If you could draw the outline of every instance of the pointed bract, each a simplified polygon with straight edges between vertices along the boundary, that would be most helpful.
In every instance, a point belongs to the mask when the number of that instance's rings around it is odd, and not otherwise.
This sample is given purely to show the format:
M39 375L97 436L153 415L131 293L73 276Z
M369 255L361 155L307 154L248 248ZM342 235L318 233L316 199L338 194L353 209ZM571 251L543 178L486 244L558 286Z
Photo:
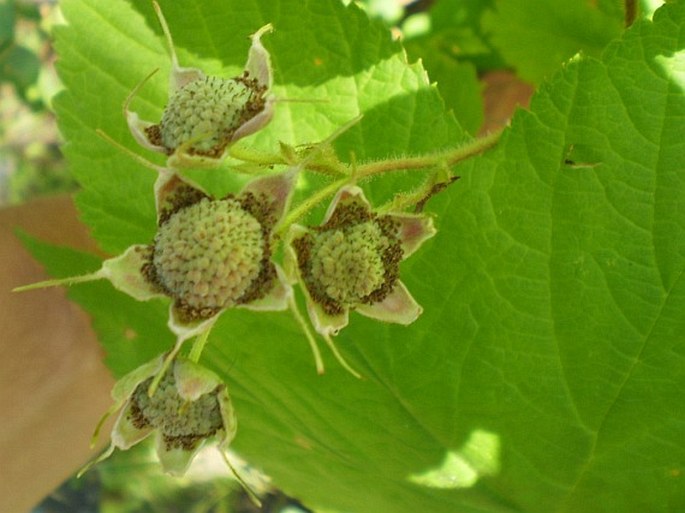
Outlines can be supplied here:
M288 309L288 303L293 294L292 288L287 279L285 273L278 264L274 264L274 266L277 278L274 285L267 294L260 298L243 305L237 307L254 311L282 311Z
M307 293L307 310L315 330L322 335L337 335L341 329L347 326L349 322L349 309L343 309L339 314L330 314L319 304L315 301Z
M407 325L411 324L419 317L423 310L421 306L416 302L402 282L398 281L393 288L392 292L381 301L369 304L361 304L356 306L356 311L361 314L367 317L386 322Z
M144 245L136 245L129 247L122 255L104 261L100 273L103 278L109 280L115 288L140 301L146 301L150 299L164 296L158 288L153 286L141 273L141 269L149 259L149 247Z
M220 312L206 319L188 320L183 317L186 314L178 308L174 303L170 307L169 319L167 324L169 328L177 337L177 348L185 341L210 330L218 318Z
M355 185L349 185L340 188L336 193L326 211L322 224L326 224L330 219L336 210L341 201L349 201L354 199L358 199L362 203L370 209L370 205L361 188Z
M126 98L123 104L123 113L130 131L137 143L149 150L161 153L166 153L166 149L162 146L158 144L154 144L148 137L147 132L150 127L154 125L154 123L142 120L138 114L130 110L130 104L143 86L149 81L151 77L159 71L159 69L155 69L136 85Z
M127 403L127 407L121 411L115 423L111 436L111 443L113 447L123 450L127 450L149 436L154 430L151 426L139 427L132 420L134 411L131 405Z
M191 82L199 79L204 78L204 73L197 68L192 68L180 67L170 30L157 1L152 1L159 22L165 37L171 60L171 70L169 84L169 91L176 91Z
M270 55L261 42L261 38L265 33L274 31L272 24L267 24L250 36L251 44L245 69L249 76L257 80L257 82L268 90L272 88L272 79L273 81Z
M164 439L161 433L157 432L156 437L155 446L157 455L164 472L176 477L181 477L185 474L196 455L204 445L199 443L191 448L183 448L169 445Z
M257 178L246 184L241 193L243 194L250 193L258 196L263 194L272 204L273 216L280 220L288 209L292 195L293 190L296 184L299 173L299 168L293 168L281 173Z
M402 245L403 255L403 260L411 255L427 240L433 237L436 233L432 218L425 215L417 214L393 214L393 220L399 224L399 237Z
M213 391L222 384L218 376L209 370L190 361L185 359L179 359L175 362L173 370L176 386L179 396L188 401L195 401L201 396Z

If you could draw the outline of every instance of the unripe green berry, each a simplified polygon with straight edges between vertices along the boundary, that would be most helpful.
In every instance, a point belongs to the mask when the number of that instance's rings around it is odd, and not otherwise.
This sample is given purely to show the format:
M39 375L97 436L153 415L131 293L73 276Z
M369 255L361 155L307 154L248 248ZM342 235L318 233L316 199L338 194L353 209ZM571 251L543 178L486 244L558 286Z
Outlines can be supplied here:
M156 278L160 286L183 304L193 309L222 309L236 304L260 273L265 249L264 237L261 224L233 198L213 201L205 198L174 213L160 227L155 240L152 261Z
M172 151L191 140L190 153L213 156L221 154L235 132L240 126L262 109L264 105L263 92L255 82L243 77L225 79L209 76L188 83L174 94L170 99L159 126L159 134L161 145Z
M328 315L337 315L360 304L372 304L380 302L391 293L398 279L403 250L398 235L398 225L391 216L379 216L371 211L366 204L358 200L349 200L344 203L338 203L334 211L323 225L310 230L303 236L293 239L291 243L303 281L313 302L317 303Z
M384 283L385 270L382 258L383 253L389 246L388 238L384 236L378 226L372 222L366 222L343 229L325 231L317 235L312 250L312 277L319 282L327 295L342 304L352 305L361 301Z
M147 393L153 377L138 385L131 397L131 409L129 414L134 425L140 429L151 427L159 430L168 446L189 449L201 440L207 439L224 426L216 390L202 395L196 401L189 401L182 398L178 393L173 372L169 370L160 381L158 387L151 398Z

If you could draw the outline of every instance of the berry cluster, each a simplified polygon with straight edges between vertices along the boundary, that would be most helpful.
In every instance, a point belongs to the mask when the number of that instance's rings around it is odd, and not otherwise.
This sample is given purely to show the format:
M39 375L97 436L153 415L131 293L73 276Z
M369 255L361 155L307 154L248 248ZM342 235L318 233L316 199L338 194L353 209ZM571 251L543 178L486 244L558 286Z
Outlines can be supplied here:
M436 233L431 218L418 212L412 214L386 209L382 214L373 208L351 173L339 187L321 224L310 226L295 224L298 216L288 215L291 199L298 177L308 158L320 157L331 149L322 143L281 173L263 175L247 183L241 190L216 199L181 174L186 167L217 167L232 144L264 127L273 116L272 75L269 55L260 38L272 28L268 24L251 36L251 46L243 74L230 78L208 76L198 69L179 66L169 30L158 5L154 4L171 52L172 65L168 103L158 124L142 120L128 107L145 80L132 91L124 105L130 133L143 147L167 155L166 167L148 165L159 172L154 188L158 225L153 242L129 247L122 255L105 261L100 270L88 275L36 284L25 288L107 279L120 290L141 301L165 296L171 299L169 326L178 339L173 349L122 378L113 389L114 405L104 418L120 410L111 438L111 447L96 462L108 457L115 448L126 449L155 432L158 455L166 471L182 474L203 442L217 438L225 448L235 435L236 423L225 383L198 363L208 332L222 312L232 307L263 311L292 309L310 341L320 373L324 368L313 336L298 310L292 286L299 285L305 298L311 323L344 367L359 377L338 352L331 338L348 324L351 310L376 320L406 325L415 321L423 311L400 279L400 263ZM185 340L197 338L189 358L180 357L179 352ZM297 151L281 146L286 160L297 159ZM283 242L283 269L276 260L277 246Z

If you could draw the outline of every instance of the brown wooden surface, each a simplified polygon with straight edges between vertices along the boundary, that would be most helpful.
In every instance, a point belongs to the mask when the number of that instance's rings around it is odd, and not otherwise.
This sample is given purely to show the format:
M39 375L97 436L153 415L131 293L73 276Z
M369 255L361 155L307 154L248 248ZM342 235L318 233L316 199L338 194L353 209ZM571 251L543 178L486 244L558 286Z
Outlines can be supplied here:
M38 200L19 207L0 209L0 513L25 513L72 474L95 453L89 448L89 440L96 422L110 404L109 392L114 381L102 362L102 352L91 329L88 317L75 305L69 302L63 289L57 288L12 294L11 288L48 278L40 267L27 253L13 234L13 227L20 227L44 240L83 249L94 249L85 229L78 221L71 199L66 195Z
M532 86L517 78L515 74L509 71L497 70L486 73L482 78L485 119L479 133L484 134L499 128L509 123L517 108L527 108L534 90Z

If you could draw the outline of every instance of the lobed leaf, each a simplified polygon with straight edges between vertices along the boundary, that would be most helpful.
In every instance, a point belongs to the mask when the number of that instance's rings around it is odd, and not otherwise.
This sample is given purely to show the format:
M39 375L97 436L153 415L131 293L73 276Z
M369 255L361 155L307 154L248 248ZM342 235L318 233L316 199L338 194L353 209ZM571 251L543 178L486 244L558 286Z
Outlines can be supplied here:
M440 231L402 266L403 280L426 311L411 327L381 325L357 315L337 339L343 354L367 379L355 381L328 356L326 375L317 377L305 339L289 315L229 311L218 321L203 359L228 381L240 424L235 446L250 462L268 472L278 486L311 507L361 512L665 512L684 509L685 367L685 199L683 123L685 116L685 2L673 2L634 26L596 58L576 58L540 89L529 110L519 112L497 148L456 168L462 179L428 204ZM277 138L296 143L321 139L355 113L365 112L364 122L338 141L341 156L352 148L359 159L434 150L466 137L449 116L441 114L441 102L417 66L407 66L398 46L354 8L344 8L335 2L254 1L217 3L169 2L163 6L183 59L226 70L239 68L248 43L240 38L270 20L277 29L267 44L274 57L276 82L287 95L330 99L328 104L282 104L272 126L249 141L260 148L272 148ZM105 123L112 136L133 148L117 109L130 88L155 65L166 66L159 37L126 2L63 1L69 26L59 31L60 71L69 91L58 104L71 165L83 186L81 209L102 245L113 252L146 240L154 229L151 175L90 135ZM94 284L72 290L94 317L115 374L120 375L169 346L164 303L123 301L108 285ZM158 115L165 98L164 79L142 93L138 108ZM59 264L61 252L41 257L59 274L79 271L79 259ZM387 196L404 178L374 181L373 192ZM124 341L129 328L136 336L132 344Z

